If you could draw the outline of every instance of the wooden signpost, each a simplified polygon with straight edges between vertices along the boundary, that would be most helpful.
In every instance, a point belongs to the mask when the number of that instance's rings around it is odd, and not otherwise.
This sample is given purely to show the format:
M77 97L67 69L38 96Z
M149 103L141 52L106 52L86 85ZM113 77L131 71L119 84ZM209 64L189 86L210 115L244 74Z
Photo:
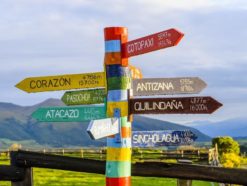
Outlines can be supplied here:
M92 104L97 104L104 103L104 102L106 99L106 90L104 89L90 89L88 90L70 91L66 92L61 99L66 105L75 105Z
M38 77L33 77L27 78L17 84L16 87L29 93L36 92L65 90L78 89L85 89L83 90L66 92L62 97L62 101L67 105L88 105L82 106L52 107L40 108L31 115L39 121L46 122L74 122L89 121L93 120L89 126L87 131L93 139L98 139L103 137L107 137L106 178L106 186L131 186L131 153L132 147L153 147L162 145L174 145L189 144L197 138L192 132L176 131L151 131L133 132L133 137L131 126L132 119L131 114L210 114L223 105L210 97L190 97L156 98L134 98L133 96L167 95L172 94L194 94L198 93L206 87L206 83L196 77L142 79L142 75L141 70L128 64L128 58L134 56L158 50L169 47L176 46L185 34L175 29L170 29L144 37L130 41L127 40L128 36L127 28L123 27L109 27L104 29L105 43L104 72ZM87 106L90 104L99 104L104 102L104 106L94 105Z
M95 72L97 73L76 74L65 75L51 76L37 77L33 77L27 78L18 83L16 86L18 88L29 93L39 92L50 91L66 90L75 89L93 88L100 87L105 87L105 76L104 72Z
M174 97L172 98L138 98L130 99L129 110L131 114L210 114L217 110L218 108L222 106L222 104L210 97Z
M197 138L197 137L193 132L189 131L179 131L166 130L162 131L133 131L132 134L132 147L137 147L141 148L146 147L151 147L170 146L189 145L193 143Z
M206 86L206 84L204 81L197 77L183 77L179 78L154 78L136 79L132 80L133 97L134 96L138 96L157 95L178 94L194 94L198 93L203 90Z
M128 120L128 89L130 89L131 83L131 77L129 72L128 62L128 58L124 59L122 55L121 45L127 42L128 33L127 35L127 29L122 27L112 27L104 29L105 43L105 54L104 63L106 71L107 83L107 99L107 115L110 117L118 117L120 121L119 134L107 138L107 145L106 168L106 186L127 186L131 185L131 143L129 143L131 140L131 124Z
M84 107L79 106L75 107L54 107L40 108L35 111L31 116L39 121L46 122L74 122L89 121L97 119L101 119L106 117L106 108L103 106L86 106Z
M90 123L87 129L87 131L90 137L95 140L102 138L104 138L119 133L119 122L120 122L118 118L106 118L108 119L92 120Z

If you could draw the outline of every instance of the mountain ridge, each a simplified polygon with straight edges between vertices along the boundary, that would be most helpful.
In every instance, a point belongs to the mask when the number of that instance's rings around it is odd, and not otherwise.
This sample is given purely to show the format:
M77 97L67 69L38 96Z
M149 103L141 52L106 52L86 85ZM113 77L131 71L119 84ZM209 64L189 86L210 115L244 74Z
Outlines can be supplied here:
M90 139L90 138L86 131L89 122L73 122L69 123L63 122L53 122L49 123L43 122L38 122L31 117L31 113L40 107L59 106L65 105L58 99L49 99L37 104L30 106L23 106L15 105L11 103L0 103L0 138L4 139L15 140L30 140L35 141L39 144L44 145L48 145L54 147L81 146L105 146L105 139L95 141ZM134 116L133 126L133 130L190 130L198 136L198 141L210 141L210 137L193 128L174 123L146 117L140 116Z
M214 137L219 136L223 136L242 137L247 138L247 118L243 117L241 118L232 118L227 120L214 122L210 121L196 121L194 122L188 123L186 124L192 126L195 128L208 135L209 136Z

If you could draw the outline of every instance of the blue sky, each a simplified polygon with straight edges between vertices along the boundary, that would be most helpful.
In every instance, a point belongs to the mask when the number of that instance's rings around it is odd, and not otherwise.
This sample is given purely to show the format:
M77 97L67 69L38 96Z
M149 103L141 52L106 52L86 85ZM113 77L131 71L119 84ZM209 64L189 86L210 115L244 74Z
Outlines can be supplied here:
M103 29L108 26L124 26L128 28L130 40L171 28L175 28L186 34L178 46L131 58L130 63L142 69L144 77L168 77L197 76L207 82L208 86L200 95L211 96L225 105L212 115L161 115L156 117L167 120L184 122L196 120L222 120L230 118L245 117L247 108L247 26L246 22L247 14L247 2L243 0L213 0L131 0L126 1L114 0L97 1L81 0L0 0L0 59L1 63L0 74L0 102L10 102L21 105L32 105L51 97L60 98L64 92L52 92L29 94L17 89L13 86L26 77L103 71L104 44Z

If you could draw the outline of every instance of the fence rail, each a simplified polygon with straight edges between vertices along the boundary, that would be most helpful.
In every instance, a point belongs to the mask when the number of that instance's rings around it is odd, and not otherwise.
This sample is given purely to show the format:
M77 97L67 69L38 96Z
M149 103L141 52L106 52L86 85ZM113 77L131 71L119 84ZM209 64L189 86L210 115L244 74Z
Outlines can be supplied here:
M160 161L172 159L189 159L194 161L195 162L203 162L207 163L209 159L209 153L208 149L180 150L163 150L157 149L155 150L134 148L132 154L132 160L136 161L143 160L145 161L152 160ZM92 159L105 160L106 156L106 148L83 148L79 149L46 149L33 150L31 149L27 151L36 152L47 154L66 155L77 157ZM9 150L3 150L5 151L0 151L1 154L4 154L8 156L10 152Z
M32 185L32 178L31 173L27 174L26 172L32 167L48 168L91 173L104 174L105 172L105 161L87 159L81 158L77 158L62 156L33 152L19 151L11 152L11 166L0 166L1 180L16 181L25 180L30 179L25 183L29 183L29 185L24 185L27 186ZM227 168L198 165L175 163L151 162L145 162L141 163L133 163L132 168L132 176L159 177L165 177L187 179L201 180L225 183L238 184L243 185L247 185L247 169L231 169ZM13 182L17 186L19 182Z

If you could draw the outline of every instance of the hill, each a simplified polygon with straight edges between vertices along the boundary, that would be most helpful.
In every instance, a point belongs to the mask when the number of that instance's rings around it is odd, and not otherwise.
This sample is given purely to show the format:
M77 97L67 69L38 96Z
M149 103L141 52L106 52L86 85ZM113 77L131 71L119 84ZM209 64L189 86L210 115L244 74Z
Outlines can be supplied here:
M197 129L209 136L213 137L218 136L228 136L246 138L247 140L247 118L236 118L227 120L224 121L216 122L202 121L190 123L189 125L192 126Z
M31 141L34 143L46 146L59 147L84 146L105 146L105 140L99 140L95 141L90 139L86 131L87 125L88 127L88 122L60 123L50 123L38 122L31 118L31 113L40 107L55 106L60 106L64 105L60 100L56 99L49 99L41 103L31 106L25 106L27 107L11 104L13 103L0 103L0 139L18 141L20 140ZM198 137L197 141L209 141L210 138L196 129L173 123L150 118L145 117L141 116L135 116L133 123L133 130L190 130L194 132Z

